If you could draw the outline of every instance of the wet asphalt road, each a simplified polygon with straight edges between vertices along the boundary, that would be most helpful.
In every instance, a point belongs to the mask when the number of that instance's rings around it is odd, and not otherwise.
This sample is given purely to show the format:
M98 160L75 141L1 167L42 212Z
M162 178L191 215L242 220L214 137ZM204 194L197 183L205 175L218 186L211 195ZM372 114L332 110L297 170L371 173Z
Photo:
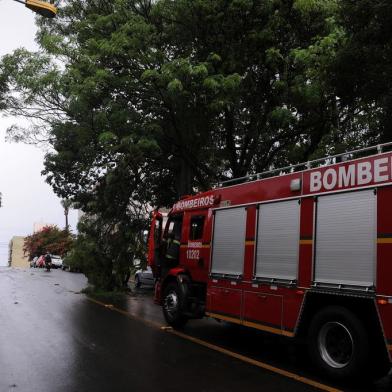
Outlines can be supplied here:
M95 303L79 292L86 284L84 276L56 270L49 273L42 270L13 270L0 267L0 392L17 391L36 392L79 391L257 391L316 391L314 387L260 368L194 343L161 329L164 324L159 307L152 304L151 291L143 289L136 291L136 295L113 303L114 308ZM290 344L286 341L247 329L242 329L208 320L190 322L184 333L283 369L317 380L304 354L304 346ZM373 391L392 391L392 382L390 377L377 383L350 390Z

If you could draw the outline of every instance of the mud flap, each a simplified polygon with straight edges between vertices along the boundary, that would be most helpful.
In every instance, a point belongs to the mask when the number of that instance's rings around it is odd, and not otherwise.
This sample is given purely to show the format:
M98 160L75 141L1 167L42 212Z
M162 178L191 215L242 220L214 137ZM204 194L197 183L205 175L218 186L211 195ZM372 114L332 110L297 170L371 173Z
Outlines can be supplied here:
M188 301L190 292L190 280L188 276L184 275L178 275L177 278L177 283L179 288L181 292L181 301L182 299L181 308L184 314L189 312L189 305Z

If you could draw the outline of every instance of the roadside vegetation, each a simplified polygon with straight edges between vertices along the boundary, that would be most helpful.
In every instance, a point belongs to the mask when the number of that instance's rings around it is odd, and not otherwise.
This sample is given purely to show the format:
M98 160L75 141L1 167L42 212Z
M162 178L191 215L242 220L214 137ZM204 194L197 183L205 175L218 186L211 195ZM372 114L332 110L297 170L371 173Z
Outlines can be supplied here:
M78 225L79 234L74 243L71 251L67 257L66 262L72 269L81 271L88 277L89 283L92 287L103 292L128 290L128 282L133 265L130 261L140 260L142 265L146 264L145 255L146 251L142 236L145 219L139 219L125 220L125 224L113 223L111 224L96 215L95 217L84 217Z
M11 127L8 131L9 140L45 145L48 149L43 173L58 196L78 206L85 214L71 256L75 263L81 263L90 283L105 290L121 289L134 258L143 259L145 252L141 235L148 226L149 211L154 207L169 206L180 196L209 188L218 181L313 159L321 156L392 140L392 37L389 17L392 13L392 3L384 0L176 0L63 0L55 20L38 19L37 41L41 49L34 53L20 49L2 58L0 65L0 108L10 114L30 119L30 128Z
M66 230L62 230L55 226L46 226L41 230L29 236L25 237L23 252L29 257L29 261L35 257L39 257L47 252L62 257L68 253L73 244L74 236Z

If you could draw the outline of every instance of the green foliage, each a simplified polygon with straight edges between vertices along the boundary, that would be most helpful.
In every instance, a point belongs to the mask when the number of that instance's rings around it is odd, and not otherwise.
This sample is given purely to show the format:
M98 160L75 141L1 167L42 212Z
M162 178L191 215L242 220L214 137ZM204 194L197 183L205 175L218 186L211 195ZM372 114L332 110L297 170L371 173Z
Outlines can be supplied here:
M72 269L80 270L87 276L89 284L97 291L102 290L107 291L127 289L127 282L135 257L145 263L146 245L143 239L143 230L146 226L147 222L140 217L133 216L133 220L126 223L116 223L108 224L107 219L95 216L96 217L84 217L78 225L79 234L70 253L67 256L66 262Z
M25 238L24 245L24 253L27 254L30 260L37 256L40 256L48 252L55 255L64 256L71 248L75 237L66 230L61 230L55 226L45 226L42 230L30 235Z
M305 144L304 153L298 159L308 159L324 135L334 130L331 105L334 96L324 79L336 47L340 42L336 22L336 1L275 1L257 2L249 0L223 1L190 0L146 2L133 1L89 2L70 0L63 3L59 17L52 21L40 20L39 42L45 54L16 53L4 59L1 75L5 75L17 90L29 92L29 101L23 96L9 105L10 110L19 113L30 103L63 111L63 117L48 115L50 140L55 152L47 156L45 172L49 182L62 197L81 199L114 168L120 167L156 188L166 178L165 193L148 195L139 185L135 197L160 205L169 205L180 195L207 188L217 180L261 170L287 162L287 153L298 144ZM60 69L50 56L62 59L64 67ZM290 118L276 113L292 113Z
M319 13L321 10L329 12L333 11L337 11L338 7L338 0L295 0L293 8L306 15L306 14Z
M169 82L167 88L170 93L174 95L177 94L181 93L183 91L183 87L181 81L177 79L173 79L173 80Z
M332 78L331 82L335 85L337 93L342 98L342 103L349 109L352 114L350 118L353 127L361 133L362 137L367 143L386 142L392 140L392 98L391 94L392 84L392 27L391 22L392 2L383 0L342 0L339 15L339 20L346 33L345 45L341 47L331 70Z

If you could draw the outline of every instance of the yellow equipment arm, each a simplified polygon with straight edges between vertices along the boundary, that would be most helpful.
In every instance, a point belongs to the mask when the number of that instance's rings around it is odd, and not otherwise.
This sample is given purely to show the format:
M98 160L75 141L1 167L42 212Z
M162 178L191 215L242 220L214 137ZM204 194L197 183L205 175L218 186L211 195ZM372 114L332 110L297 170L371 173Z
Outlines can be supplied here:
M25 6L28 8L44 17L48 17L51 18L55 17L57 13L57 9L54 5L49 3L45 1L37 0L25 0Z

